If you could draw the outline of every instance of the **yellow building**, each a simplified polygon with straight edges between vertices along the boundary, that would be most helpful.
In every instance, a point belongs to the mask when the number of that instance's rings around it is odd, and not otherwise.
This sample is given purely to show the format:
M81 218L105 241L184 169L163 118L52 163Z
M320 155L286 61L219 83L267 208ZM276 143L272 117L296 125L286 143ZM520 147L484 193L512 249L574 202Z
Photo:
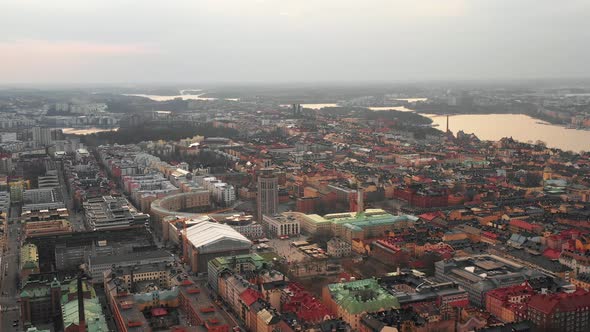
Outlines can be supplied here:
M20 270L21 278L25 278L29 275L39 273L39 256L37 246L33 244L26 244L21 247L20 256Z

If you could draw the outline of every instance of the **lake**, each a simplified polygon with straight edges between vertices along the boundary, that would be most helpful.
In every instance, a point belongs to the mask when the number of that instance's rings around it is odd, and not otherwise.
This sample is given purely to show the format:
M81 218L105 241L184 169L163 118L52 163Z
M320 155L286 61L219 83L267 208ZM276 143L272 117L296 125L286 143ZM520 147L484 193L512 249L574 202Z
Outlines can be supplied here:
M218 98L202 97L206 93L198 94L182 94L182 89L181 94L175 95L161 95L139 94L122 94L128 96L134 96L147 98L156 101L168 101L173 100L177 98L180 98L184 100L203 100L205 101L218 100ZM233 101L239 101L239 98L224 98L224 100ZM189 91L195 91L194 89Z
M88 128L61 128L64 134L81 135L87 135L101 132L112 131L116 131L120 128L101 128L92 127Z
M540 140L546 143L548 147L559 148L563 150L569 150L577 152L590 150L590 131L582 130L568 129L562 126L553 125L543 121L521 114L488 114L484 115L454 115L449 117L449 128L455 135L460 129L467 133L474 133L479 139L497 141L504 137L511 137L516 140L523 142L529 142L533 143ZM432 115L422 114L433 120L433 124L437 124L439 129L444 131L446 128L446 116L442 115Z
M405 112L412 112L414 111L403 106L385 106L373 107L369 107L361 106L367 108L374 111L378 111L395 110ZM317 104L301 104L302 107L312 109L320 109L326 107L338 107L339 105L335 103L319 103ZM288 105L281 105L284 106L290 106Z

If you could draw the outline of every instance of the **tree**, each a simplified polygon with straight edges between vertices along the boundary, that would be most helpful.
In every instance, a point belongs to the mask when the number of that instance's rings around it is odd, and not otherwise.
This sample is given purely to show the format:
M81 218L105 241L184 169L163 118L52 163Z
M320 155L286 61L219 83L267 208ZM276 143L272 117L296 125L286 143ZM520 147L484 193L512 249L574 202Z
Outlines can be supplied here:
M424 274L425 272L427 276L433 276L435 272L435 263L441 260L442 260L442 256L439 254L435 252L428 252L423 255L421 259L425 266L424 269Z
M327 243L330 239L334 237L333 231L329 230L320 230L314 234L308 239L310 242L317 243L319 247L325 248L327 247Z
M540 185L542 178L542 176L536 173L531 172L527 172L524 177L524 185L527 187L536 187Z

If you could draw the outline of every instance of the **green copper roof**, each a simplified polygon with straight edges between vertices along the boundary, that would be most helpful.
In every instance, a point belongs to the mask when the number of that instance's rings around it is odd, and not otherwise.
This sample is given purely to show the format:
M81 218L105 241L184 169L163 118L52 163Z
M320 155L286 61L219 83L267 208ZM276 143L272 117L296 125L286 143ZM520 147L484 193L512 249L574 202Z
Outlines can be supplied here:
M363 280L354 281L343 283L331 284L327 286L330 293L334 301L349 313L354 314L359 314L365 312L376 312L393 308L400 308L399 300L384 289L378 284L376 279L365 279Z
M92 298L96 297L96 293L93 287L89 286L88 282L84 281L83 283L82 281L82 289L84 293L90 291L91 295ZM71 281L70 281L68 285L68 291L70 294L77 293L77 280L75 279Z
M134 294L133 297L134 301L138 303L145 303L162 300L163 301L168 301L177 298L180 290L176 287L173 288L168 290L158 290L151 292L142 293Z
M58 278L54 278L50 285L50 287L54 288L59 287L61 287L61 283L56 279Z
M38 329L35 327L31 327L27 329L26 332L50 332L50 330L43 329L43 330Z
M219 257L215 258L212 260L210 260L208 264L213 264L211 265L218 267L216 268L227 266L234 263L234 258L236 263L245 263L243 262L253 263L257 268L261 267L265 260L264 258L257 254L244 254L242 255Z
M29 280L24 280L22 290L20 296L23 297L35 298L46 297L50 295L51 288L59 288L61 294L69 290L69 284L61 285L58 280L54 279L52 282Z
M374 216L364 218L353 222L344 224L344 226L352 229L359 230L368 227L372 226L391 225L395 224L399 222L412 221L416 221L417 218L409 215L395 216L388 214L384 215Z
M108 332L109 330L98 299L97 297L89 299L84 299L84 309L87 328L86 331L91 332ZM78 305L77 300L72 300L62 305L62 315L65 328L66 327L79 324Z
M418 219L417 217L409 215L394 216L380 209L368 209L361 213L351 212L328 214L323 217L315 214L306 215L307 220L317 223L329 223L342 225L349 228L361 230L361 228L376 225L386 225L393 224L404 221L414 221Z
M48 296L50 292L50 288L45 286L40 285L42 286L34 287L29 287L25 289L21 292L20 297L36 298Z

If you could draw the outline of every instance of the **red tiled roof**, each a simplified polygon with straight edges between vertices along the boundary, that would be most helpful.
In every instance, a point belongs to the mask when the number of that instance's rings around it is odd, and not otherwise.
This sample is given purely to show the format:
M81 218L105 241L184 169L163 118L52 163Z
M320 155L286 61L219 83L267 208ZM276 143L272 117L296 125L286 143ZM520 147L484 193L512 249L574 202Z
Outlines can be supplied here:
M497 239L499 235L498 234L487 231L485 231L481 234L484 236L492 239Z
M559 257L561 253L562 252L554 249L552 249L549 248L545 250L542 255L550 259L555 260L559 259Z
M290 295L287 301L283 305L282 311L287 312L294 312L301 321L308 322L320 322L327 316L332 316L330 311L320 300L315 298L311 293L307 292L303 286L293 282L289 284L288 289L290 291Z
M244 292L240 294L240 299L248 306L252 305L255 302L261 297L259 292L256 291L250 288L249 288L244 291Z
M577 310L578 308L589 307L590 305L590 293L580 289L573 293L559 293L547 295L543 294L539 294L532 296L528 304L529 308L535 309L545 314L550 314L559 308L559 312L568 312Z
M435 219L437 217L441 216L442 213L440 212L431 212L429 213L425 213L418 216L419 217L427 221L431 221Z
M168 315L168 311L166 309L162 308L153 308L151 311L152 316L156 317Z
M539 225L532 224L522 220L517 219L513 219L511 220L510 221L510 226L512 226L516 227L529 231L537 230L541 228L543 228Z
M535 292L529 284L525 282L525 284L506 287L494 289L487 292L486 295L487 297L491 297L499 299L503 301L507 301L509 296L526 295L533 295Z
M422 268L426 267L426 263L418 260L419 261L413 261L409 263L411 267L416 269L417 268Z

